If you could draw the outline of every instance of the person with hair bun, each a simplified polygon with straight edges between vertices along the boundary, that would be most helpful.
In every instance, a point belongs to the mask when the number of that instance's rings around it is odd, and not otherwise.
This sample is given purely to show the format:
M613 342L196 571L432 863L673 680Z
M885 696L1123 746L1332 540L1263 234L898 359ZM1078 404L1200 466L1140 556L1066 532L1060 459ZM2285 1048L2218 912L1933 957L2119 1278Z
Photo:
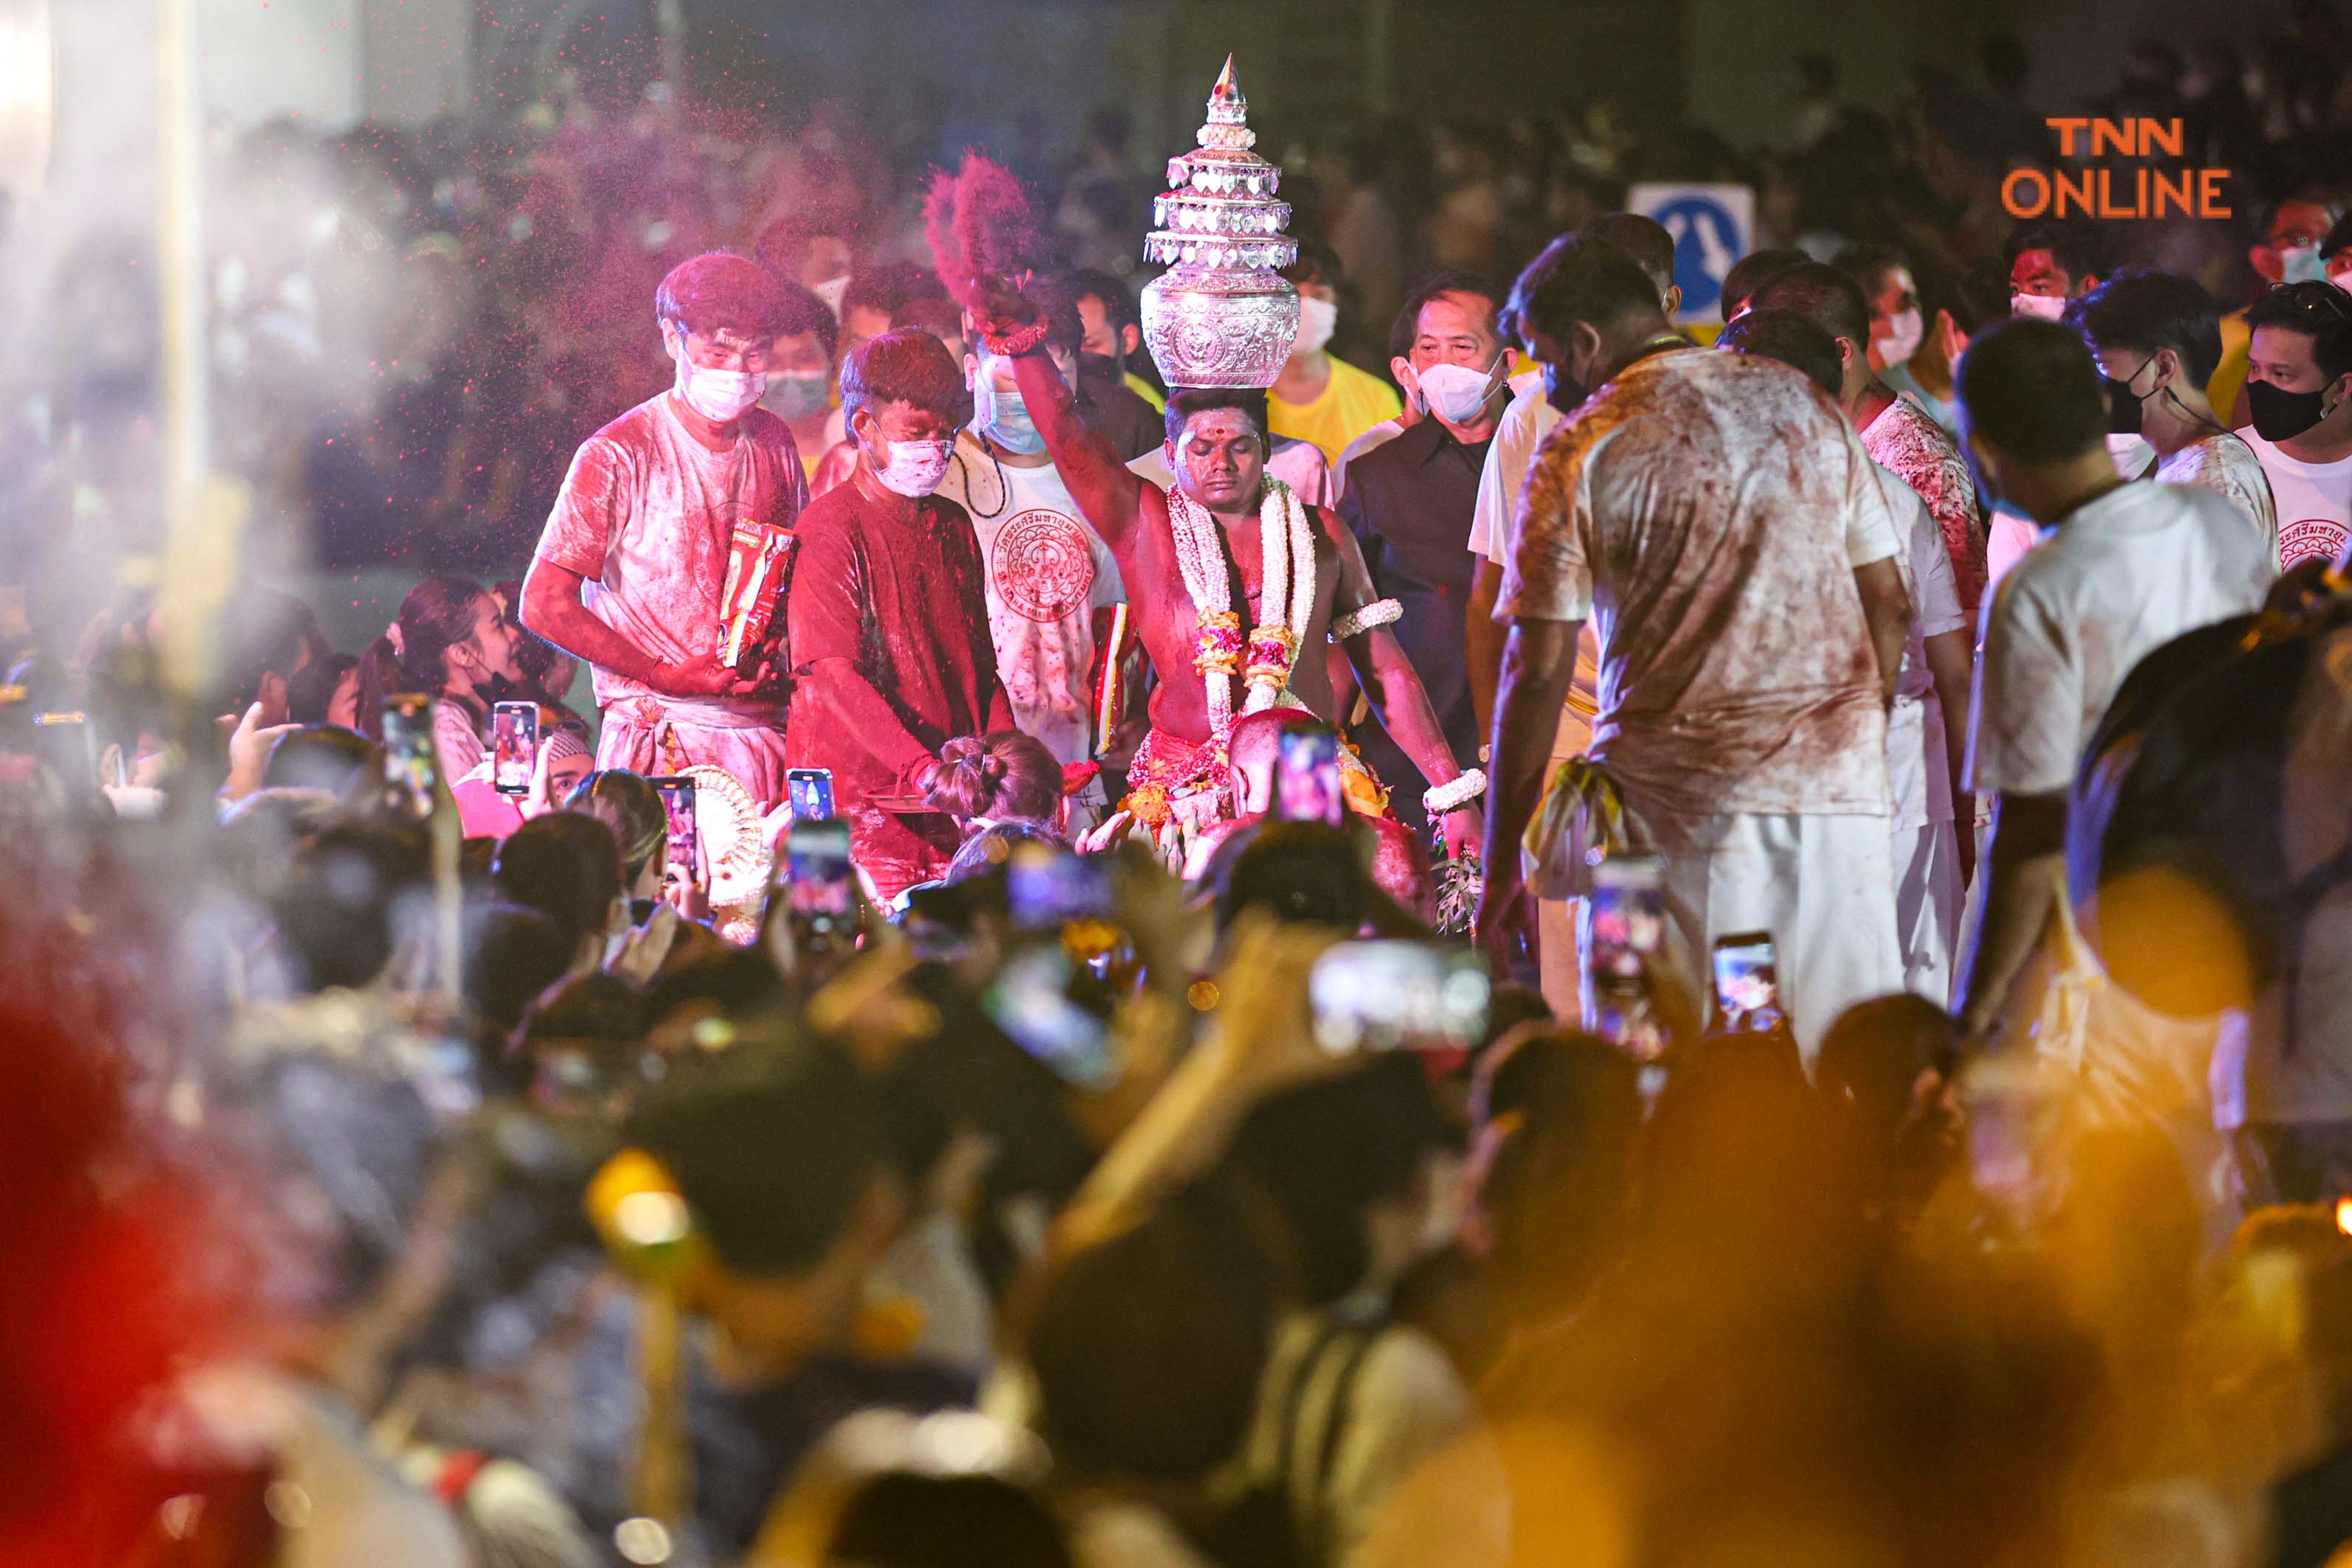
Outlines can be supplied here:
M1042 742L1018 731L1009 729L977 737L958 737L942 747L940 767L927 793L930 803L956 818L966 828L992 826L1000 822L1056 825L1064 801L1062 767Z
M961 367L936 336L917 327L889 331L858 346L843 367L840 390L858 461L851 479L817 499L800 521L798 555L785 605L794 682L786 742L788 765L830 769L836 812L850 824L854 857L884 900L941 873L962 837L950 815L922 809L921 799L950 766L943 753L954 740L1016 729L991 636L979 543L967 513L937 492L972 403Z
M367 650L360 661L356 719L362 732L381 742L384 698L394 693L423 693L434 698L434 736L445 780L456 781L482 763L489 704L484 690L493 679L520 679L515 630L494 597L468 579L442 576L425 579L407 595L391 626Z

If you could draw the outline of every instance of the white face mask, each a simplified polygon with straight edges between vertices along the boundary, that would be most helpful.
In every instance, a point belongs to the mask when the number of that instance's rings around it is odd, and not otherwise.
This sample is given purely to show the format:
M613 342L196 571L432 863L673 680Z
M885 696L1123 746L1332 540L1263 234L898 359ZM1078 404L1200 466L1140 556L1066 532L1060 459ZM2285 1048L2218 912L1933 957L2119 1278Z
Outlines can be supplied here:
M1300 300L1299 325L1293 350L1293 353L1307 353L1319 351L1329 342L1335 329L1338 312L1336 303L1303 295Z
M2328 280L2338 287L2352 290L2352 261L2347 261L2330 269L2327 275Z
M929 440L925 441L887 441L890 458L887 465L876 469L876 478L886 488L901 496L917 499L933 494L943 481L954 445L953 440Z
M2316 244L2288 247L2276 251L2282 266L2282 281L2287 283L2323 280L2326 274Z
M693 410L712 422L723 425L734 422L760 402L766 390L766 374L713 369L694 364L683 338L672 336L670 342L677 364L676 394Z
M2054 321L2062 318L2069 302L2065 298L2017 293L2011 296L2012 315L2031 316Z
M837 321L842 315L846 289L850 281L849 274L843 274L816 284L812 290L829 309Z
M1924 323L1922 312L1915 307L1887 318L1885 334L1873 341L1884 364L1891 366L1906 362L1916 353L1924 338Z
M1493 391L1492 374L1458 363L1440 363L1418 370L1414 378L1426 409L1449 424L1461 425L1475 422Z

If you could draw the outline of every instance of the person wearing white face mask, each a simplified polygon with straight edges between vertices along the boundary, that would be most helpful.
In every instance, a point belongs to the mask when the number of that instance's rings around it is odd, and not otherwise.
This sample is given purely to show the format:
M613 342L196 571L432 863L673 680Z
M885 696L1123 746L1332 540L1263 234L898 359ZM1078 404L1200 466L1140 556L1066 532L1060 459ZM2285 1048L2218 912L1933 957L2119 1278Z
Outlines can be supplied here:
M998 666L1017 723L1064 764L1092 762L1113 737L1097 733L1094 675L1099 644L1108 639L1111 617L1127 595L1109 551L1087 525L1018 391L1013 364L972 335L961 364L973 395L974 418L958 437L940 494L964 508L977 537L984 568L988 617ZM1076 389L1083 324L1069 290L1055 280L1032 279L1023 293L1046 314L1045 350L1066 384ZM1099 778L1073 803L1078 827L1092 826L1105 801Z
M1881 375L1908 361L1925 341L1925 322L1919 293L1906 258L1893 247L1878 245L1856 245L1841 251L1833 264L1861 286L1871 309L1867 359L1871 372Z
M2023 224L2012 232L2004 248L2011 291L2011 313L2054 321L2063 314L2068 302L2096 287L2105 268L2094 236L2083 226L2070 223L2035 222Z
M807 500L806 479L793 436L783 421L761 407L775 339L787 323L786 304L772 274L747 258L713 252L683 262L663 280L655 300L664 342L676 363L674 386L599 430L577 453L538 546L520 595L521 619L531 631L591 665L603 722L597 765L656 775L700 763L722 768L763 805L784 797L782 674L772 637L732 665L720 661L722 599L736 526L746 522L791 531Z
M1415 323L1400 376L1420 417L1401 434L1356 459L1337 510L1361 546L1377 594L1403 606L1395 634L1422 679L1458 765L1476 766L1480 736L1465 660L1465 613L1477 559L1467 547L1481 472L1499 418L1509 399L1507 352L1496 325L1503 292L1495 281L1476 273L1444 271L1415 286L1404 306ZM1363 756L1381 777L1409 776L1410 761L1386 734L1365 734ZM1425 816L1401 792L1391 799L1397 819L1418 833Z
M1328 460L1336 460L1355 437L1380 422L1398 416L1402 405L1396 392L1373 375L1326 352L1338 321L1338 298L1342 280L1336 257L1326 247L1302 240L1298 261L1283 272L1301 295L1298 336L1287 363L1269 391L1270 434L1312 442Z
M1922 409L1897 395L1869 369L1866 346L1871 310L1862 289L1847 274L1830 267L1808 263L1776 275L1752 297L1754 309L1794 309L1839 342L1845 372L1839 404L1872 460L1896 473L1926 503L1944 539L1963 610L1973 620L1983 592L1987 574L1985 532L1969 469L1954 439Z
M955 457L955 431L970 418L971 400L960 368L938 337L918 327L889 331L860 345L843 364L840 391L858 462L851 479L818 498L803 516L785 610L794 685L785 749L790 767L830 769L836 812L850 823L853 857L883 899L943 873L961 839L953 818L919 804L941 768L940 751L950 741L1017 727L992 644L981 547L963 509L938 493Z

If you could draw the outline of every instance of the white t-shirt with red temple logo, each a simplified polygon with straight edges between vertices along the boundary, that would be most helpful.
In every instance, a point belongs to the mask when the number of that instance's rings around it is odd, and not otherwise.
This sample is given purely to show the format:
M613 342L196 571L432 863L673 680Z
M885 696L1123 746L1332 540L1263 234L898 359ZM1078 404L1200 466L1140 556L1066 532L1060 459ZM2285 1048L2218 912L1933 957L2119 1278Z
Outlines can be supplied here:
M1090 760L1093 743L1094 610L1125 602L1124 585L1108 549L1085 523L1055 467L1017 468L997 461L968 430L960 436L939 494L958 503L971 518L984 564L986 601L999 673L1019 727L1066 764Z
M2343 554L2348 536L2352 536L2352 456L2326 464L2311 464L2291 457L2249 427L2236 433L2252 447L2269 480L2277 519L2280 565L2283 571L2307 558L2336 560Z

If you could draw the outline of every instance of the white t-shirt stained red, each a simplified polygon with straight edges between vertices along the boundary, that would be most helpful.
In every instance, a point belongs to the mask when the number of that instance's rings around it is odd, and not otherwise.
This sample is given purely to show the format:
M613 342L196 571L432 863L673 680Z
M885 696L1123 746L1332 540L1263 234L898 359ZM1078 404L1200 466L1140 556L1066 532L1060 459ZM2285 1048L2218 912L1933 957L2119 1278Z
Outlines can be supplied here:
M1875 653L1853 571L1899 552L1894 526L1873 465L1845 421L1801 372L1759 357L1682 349L1649 354L1620 373L1543 441L1527 479L1496 616L1599 624L1601 669L1591 755L1619 779L1634 806L1689 817L1727 814L1888 816L1886 736Z
M1093 741L1091 671L1095 654L1092 611L1124 602L1125 592L1114 560L1084 521L1055 467L1016 468L995 460L968 430L961 435L939 494L956 502L971 520L984 566L986 603L998 669L1018 725L1066 763L1089 761Z
M585 581L583 600L589 611L645 652L665 663L709 657L719 646L720 608L735 523L749 521L790 530L808 500L806 479L793 439L783 420L756 406L743 416L736 440L726 451L712 452L686 430L667 391L625 414L591 437L577 452L536 551L537 557L579 574ZM598 706L653 695L642 684L598 667L592 672ZM777 701L709 699L688 703L664 699L672 707L714 706L743 718L771 718L781 727L785 710Z
M2326 464L2311 464L2293 458L2250 428L2237 433L2255 455L2269 481L2276 513L2281 570L2310 558L2335 560L2342 556L2352 531L2352 456Z
M2216 433L2180 449L2157 466L2153 478L2161 482L2197 486L2213 490L2232 504L2275 551L2279 530L2272 489L2263 465L2245 440L2233 434Z

